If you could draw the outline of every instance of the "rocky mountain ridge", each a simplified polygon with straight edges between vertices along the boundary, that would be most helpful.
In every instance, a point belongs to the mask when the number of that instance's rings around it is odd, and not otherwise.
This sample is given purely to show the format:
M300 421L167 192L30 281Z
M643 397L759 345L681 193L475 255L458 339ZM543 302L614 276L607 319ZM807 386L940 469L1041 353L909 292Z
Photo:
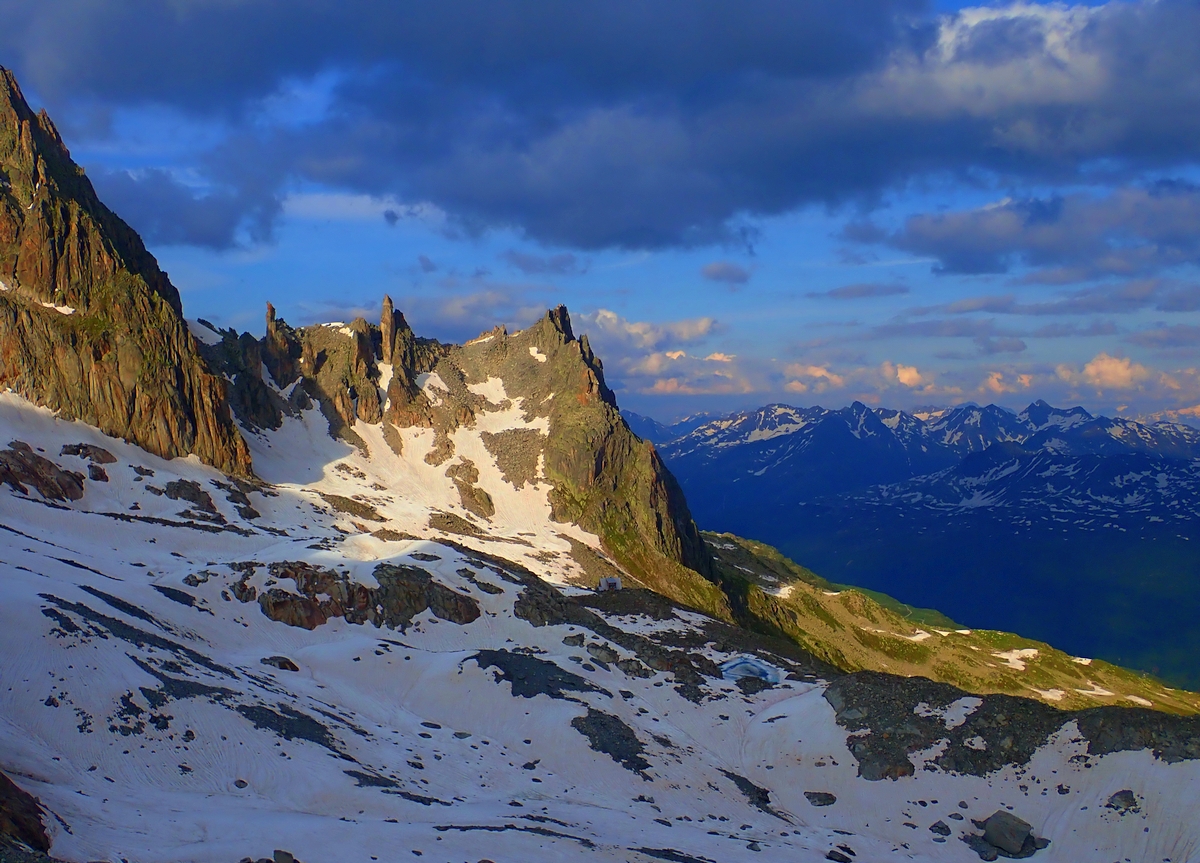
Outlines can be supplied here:
M841 450L852 452L854 461L868 460L861 476L851 475L813 489L820 493L833 493L923 475L956 464L960 459L998 443L1016 443L1027 451L1042 451L1067 455L1141 453L1169 458L1200 459L1200 430L1179 423L1159 422L1147 424L1124 418L1094 417L1082 408L1059 409L1039 400L1017 414L995 405L967 405L915 414L891 409L870 408L858 401L843 409L801 408L777 404L712 419L697 425L688 420L676 426L646 425L647 419L633 415L627 418L650 434L668 461L679 465L685 473L690 463L718 465L738 458L748 469L777 476L812 450L814 459Z
M13 390L68 417L76 417L164 456L195 455L226 472L245 476L251 472L249 452L232 424L222 382L210 373L196 353L182 317L179 294L134 231L99 201L88 179L74 162L47 114L33 114L10 71L0 68L0 345L0 387Z
M312 400L327 419L331 435L367 451L359 425L375 426L397 456L404 455L400 430L429 429L434 433L434 448L424 459L454 479L466 520L488 521L496 510L488 493L477 486L478 465L456 452L452 437L458 429L475 427L481 415L520 402L525 428L482 433L489 452L518 485L543 479L551 485L550 499L554 520L573 523L599 536L605 552L639 583L728 618L727 602L712 581L712 558L701 540L678 485L653 448L633 435L622 419L586 336L575 337L566 307L554 308L527 330L510 334L501 326L461 346L417 337L388 297L384 297L379 325L363 320L292 328L268 306L266 335L261 340L200 322L191 325L205 357L230 380L230 403L248 433L279 429L285 416L294 416Z

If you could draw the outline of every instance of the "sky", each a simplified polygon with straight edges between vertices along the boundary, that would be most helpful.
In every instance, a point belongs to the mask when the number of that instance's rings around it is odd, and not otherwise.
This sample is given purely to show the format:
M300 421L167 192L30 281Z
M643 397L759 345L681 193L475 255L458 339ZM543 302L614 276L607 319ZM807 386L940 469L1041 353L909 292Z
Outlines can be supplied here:
M1038 398L1108 414L1198 421L1200 402L1200 1L968 5L920 0L574 0L444 0L425 2L278 0L0 0L0 64L15 71L30 103L48 110L105 202L139 231L182 293L186 315L261 334L267 300L292 324L378 316L382 296L389 293L419 334L460 342L500 323L518 330L561 302L598 353L621 405L666 422L697 411L725 411L776 402L841 407L855 400L899 409L988 401L1018 409Z

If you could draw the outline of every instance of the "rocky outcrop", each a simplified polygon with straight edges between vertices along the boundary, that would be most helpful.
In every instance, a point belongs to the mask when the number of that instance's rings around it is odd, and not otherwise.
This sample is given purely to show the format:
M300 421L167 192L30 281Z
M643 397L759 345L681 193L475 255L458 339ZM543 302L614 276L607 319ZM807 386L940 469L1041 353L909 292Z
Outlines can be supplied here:
M529 333L535 347L548 355L566 397L555 397L550 415L551 430L545 449L545 473L556 488L551 497L557 519L573 521L601 536L614 555L637 570L651 564L655 556L663 557L711 578L714 571L711 557L690 514L684 495L652 445L635 437L619 414L613 392L605 385L602 361L592 352L586 336L575 339L565 306L551 310Z
M12 441L7 450L0 450L0 482L22 494L29 494L30 488L36 490L43 499L53 501L72 501L82 499L84 492L84 476L77 472L64 470L50 460L34 452L28 444L20 441Z
M42 820L43 812L38 800L18 787L4 774L0 772L0 836L15 840L39 852L48 852L50 848L50 841L44 828Z
M311 630L338 616L350 623L405 629L417 614L429 609L437 618L460 624L470 623L480 616L479 604L472 598L456 592L435 581L427 571L416 567L380 563L372 573L380 587L373 588L350 580L346 574L298 561L271 563L269 568L268 588L261 593L247 583L257 564L240 565L244 577L234 586L233 592L242 603L257 600L265 616L285 624ZM294 582L296 592L274 586L285 579Z
M278 387L285 388L295 381L299 376L299 364L303 351L301 344L294 330L281 319L277 319L275 308L268 302L266 316L266 332L262 345L262 355L263 361Z
M208 371L182 318L179 294L135 232L99 201L88 179L73 161L48 115L32 113L11 73L0 67L0 385L72 419L78 419L166 458L193 454L227 473L249 475L251 467L249 451L232 422L222 381Z

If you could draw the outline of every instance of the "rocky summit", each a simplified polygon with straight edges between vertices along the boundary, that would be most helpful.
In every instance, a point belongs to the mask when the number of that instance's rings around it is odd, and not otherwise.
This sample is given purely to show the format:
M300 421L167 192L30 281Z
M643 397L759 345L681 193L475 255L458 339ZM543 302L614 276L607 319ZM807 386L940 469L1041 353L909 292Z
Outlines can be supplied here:
M249 451L231 422L222 380L211 373L197 354L181 313L180 295L134 231L99 201L88 178L74 162L48 115L32 113L11 73L0 69L0 385L66 417L76 418L166 458L191 454L224 471L245 476L251 472Z
M600 360L560 306L519 332L497 327L461 345L420 338L386 297L379 319L291 326L268 306L263 338L182 318L178 295L133 233L98 202L45 117L33 117L6 75L3 279L0 342L0 732L0 863L47 861L358 863L380 860L662 861L1055 859L1188 861L1200 854L1194 790L1200 785L1200 699L1127 672L1000 634L966 631L936 612L834 586L756 542L697 530L684 495L658 454L623 421Z

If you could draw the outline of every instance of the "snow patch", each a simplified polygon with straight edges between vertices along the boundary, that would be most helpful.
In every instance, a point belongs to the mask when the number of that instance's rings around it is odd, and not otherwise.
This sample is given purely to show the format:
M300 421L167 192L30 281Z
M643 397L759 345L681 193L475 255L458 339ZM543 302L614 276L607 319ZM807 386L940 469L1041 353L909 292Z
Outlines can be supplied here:
M958 699L945 707L933 708L927 702L922 702L914 707L913 714L927 718L938 718L942 720L947 730L963 725L968 717L976 711L983 703L982 699L971 696L967 696Z
M209 326L206 326L197 320L188 320L187 325L187 329L197 341L210 347L221 343L221 334Z
M1057 702L1062 700L1067 693L1063 690L1055 688L1047 690L1042 690L1035 688L1031 688L1031 691L1035 692L1042 698L1049 701Z
M1005 665L1014 670L1021 671L1027 670L1026 660L1030 660L1038 656L1038 649L1030 648L1016 649L1004 652L993 652L991 655L996 658L1003 660Z

